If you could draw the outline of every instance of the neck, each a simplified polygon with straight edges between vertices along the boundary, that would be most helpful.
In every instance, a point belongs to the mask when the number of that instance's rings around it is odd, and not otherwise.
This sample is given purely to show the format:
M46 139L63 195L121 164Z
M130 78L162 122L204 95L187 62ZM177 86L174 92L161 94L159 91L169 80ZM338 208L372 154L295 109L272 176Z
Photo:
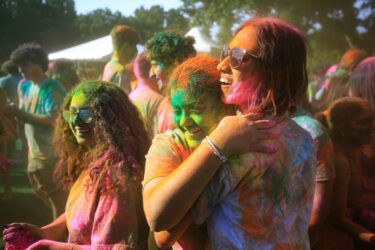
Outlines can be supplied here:
M122 55L116 51L114 51L112 57L113 60L117 60L118 61L122 64L124 65L128 63L130 61L123 55Z
M138 78L138 84L136 89L150 89L156 92L158 92L158 86L153 83L152 80L148 79Z
M32 79L31 82L36 85L40 85L47 77L45 74L41 74L41 76L35 79Z

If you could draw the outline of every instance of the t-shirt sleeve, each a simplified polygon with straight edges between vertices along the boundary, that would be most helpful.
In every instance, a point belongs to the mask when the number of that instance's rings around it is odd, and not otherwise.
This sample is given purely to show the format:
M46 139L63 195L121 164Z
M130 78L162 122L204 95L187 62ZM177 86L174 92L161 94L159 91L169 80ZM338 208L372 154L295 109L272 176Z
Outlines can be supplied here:
M46 115L51 115L49 114L52 110L53 111L59 110L62 103L66 94L66 91L62 88L60 89L56 88L52 88L51 91L50 91L46 93L45 106L44 106L46 113Z
M235 190L244 178L255 180L264 174L270 164L266 161L272 161L274 156L265 157L265 154L253 153L248 153L243 155L230 158L226 163L222 165L218 171L210 181L192 208L190 212L195 224L203 224L213 211L216 205L223 201L233 190Z
M317 150L317 157L316 174L315 181L317 182L322 181L326 181L335 178L334 152L333 145L331 140L329 140L324 143L325 144L321 143L321 144Z
M179 152L178 146L176 142L169 136L165 134L159 134L154 137L151 146L146 157L146 162L145 173L143 182L143 186L153 179L159 177L166 177L181 164L183 160Z

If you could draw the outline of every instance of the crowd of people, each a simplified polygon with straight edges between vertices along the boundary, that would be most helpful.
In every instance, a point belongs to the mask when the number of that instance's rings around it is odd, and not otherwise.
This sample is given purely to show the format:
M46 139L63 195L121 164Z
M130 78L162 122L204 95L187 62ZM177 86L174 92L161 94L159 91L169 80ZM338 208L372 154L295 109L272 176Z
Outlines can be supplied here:
M312 82L308 82L307 59L307 38L300 30L280 19L273 17L252 17L240 25L229 44L223 46L219 60L207 54L196 54L193 38L167 31L156 34L145 44L145 51L138 54L136 45L140 38L135 30L125 25L117 25L110 31L114 50L111 60L105 65L101 79L80 82L73 63L62 58L51 63L40 45L33 43L20 45L3 65L2 69L6 75L0 79L0 172L4 185L3 201L13 198L9 174L12 170L12 160L9 153L17 137L22 138L28 148L27 175L36 195L50 207L54 221L47 225L39 226L20 221L4 225L3 238L8 249L287 249L373 249L375 245L375 100L375 57L369 57L366 51L352 48L345 53L339 63L321 71Z

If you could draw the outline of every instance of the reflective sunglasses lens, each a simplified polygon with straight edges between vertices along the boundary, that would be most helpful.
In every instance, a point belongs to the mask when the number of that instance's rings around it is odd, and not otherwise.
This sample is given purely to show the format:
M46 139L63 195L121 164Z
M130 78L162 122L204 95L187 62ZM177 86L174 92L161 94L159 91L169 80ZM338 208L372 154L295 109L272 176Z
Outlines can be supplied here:
M63 119L67 122L69 123L71 120L72 115L71 111L67 110L64 110L61 114Z
M229 50L227 45L224 45L221 51L220 57L220 61L224 60L228 55L229 54Z
M85 123L90 123L93 119L93 112L90 110L80 110L78 114L81 120Z
M244 54L244 51L242 49L234 47L230 52L230 64L232 68L238 68L242 62Z

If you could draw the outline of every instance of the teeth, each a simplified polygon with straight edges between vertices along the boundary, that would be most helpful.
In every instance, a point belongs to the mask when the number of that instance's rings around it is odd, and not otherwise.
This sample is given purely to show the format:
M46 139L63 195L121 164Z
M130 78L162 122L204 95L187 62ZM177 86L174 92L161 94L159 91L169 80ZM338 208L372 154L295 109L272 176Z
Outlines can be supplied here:
M220 78L220 82L224 83L225 84L229 85L232 83L227 80L228 79L222 78Z
M200 131L202 129L199 128L194 129L188 130L189 133L195 133Z

